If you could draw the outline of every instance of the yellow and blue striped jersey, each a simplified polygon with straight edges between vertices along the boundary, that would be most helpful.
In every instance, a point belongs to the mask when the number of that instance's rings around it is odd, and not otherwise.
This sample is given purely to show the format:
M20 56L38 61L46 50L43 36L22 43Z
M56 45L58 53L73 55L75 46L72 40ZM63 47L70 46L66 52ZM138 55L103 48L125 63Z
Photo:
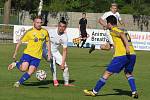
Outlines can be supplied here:
M47 31L47 30L42 28L41 30L38 30L34 28L32 28L28 30L21 39L21 42L28 42L27 47L24 51L24 53L36 58L41 59L42 57L42 48L44 40L48 41L49 39L49 35Z
M117 27L113 27L110 32L111 35L114 43L114 48L115 50L114 57L121 56L122 56L126 55L126 51L123 41L122 42L121 38L119 34L125 34L125 35L127 38L129 45L130 50L130 54L135 54L133 45L132 44L131 39L128 33L123 31Z

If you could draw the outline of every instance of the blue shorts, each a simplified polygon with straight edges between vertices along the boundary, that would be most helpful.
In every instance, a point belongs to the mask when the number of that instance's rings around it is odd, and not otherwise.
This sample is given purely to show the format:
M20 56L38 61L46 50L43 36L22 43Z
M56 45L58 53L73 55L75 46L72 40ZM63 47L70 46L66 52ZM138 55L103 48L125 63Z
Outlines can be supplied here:
M136 55L126 55L124 56L114 57L111 62L108 66L108 68L106 70L112 73L119 73L123 68L124 70L124 72L127 73L132 73L133 71L136 59Z
M26 62L28 62L30 67L31 65L35 66L37 69L40 63L40 59L33 57L27 54L23 54L20 60L21 63Z

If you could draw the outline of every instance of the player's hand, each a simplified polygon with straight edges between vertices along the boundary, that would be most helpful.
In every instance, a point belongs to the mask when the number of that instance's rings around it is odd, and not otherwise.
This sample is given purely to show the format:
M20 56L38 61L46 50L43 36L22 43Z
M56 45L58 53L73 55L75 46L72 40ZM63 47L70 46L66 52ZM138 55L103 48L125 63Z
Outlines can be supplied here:
M130 54L130 50L128 46L126 48L126 54L129 55Z
M106 44L101 44L100 48L103 50L110 50L111 48L110 44L108 43L104 43Z
M103 26L103 29L106 30L107 30L107 26Z
M65 68L65 63L62 63L60 66L60 67L63 71Z

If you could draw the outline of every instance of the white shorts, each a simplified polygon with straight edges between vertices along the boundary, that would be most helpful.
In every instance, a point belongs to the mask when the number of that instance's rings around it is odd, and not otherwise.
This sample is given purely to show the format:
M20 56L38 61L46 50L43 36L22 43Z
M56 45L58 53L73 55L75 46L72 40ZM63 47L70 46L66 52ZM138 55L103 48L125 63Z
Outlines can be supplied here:
M62 63L62 56L59 51L55 52L52 52L52 56L53 60L54 61L59 65L63 64ZM67 66L66 62L65 61L65 66Z

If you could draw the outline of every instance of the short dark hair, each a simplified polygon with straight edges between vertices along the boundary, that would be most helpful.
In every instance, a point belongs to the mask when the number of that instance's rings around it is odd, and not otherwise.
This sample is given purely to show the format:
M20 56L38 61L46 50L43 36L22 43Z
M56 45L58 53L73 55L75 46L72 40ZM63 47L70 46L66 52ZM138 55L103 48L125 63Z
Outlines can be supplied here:
M66 25L67 25L67 22L63 20L61 22L60 20L58 24L62 23Z
M82 13L82 15L85 14L86 16L86 13Z
M106 18L108 24L109 23L112 25L117 25L117 20L115 16L111 15Z

